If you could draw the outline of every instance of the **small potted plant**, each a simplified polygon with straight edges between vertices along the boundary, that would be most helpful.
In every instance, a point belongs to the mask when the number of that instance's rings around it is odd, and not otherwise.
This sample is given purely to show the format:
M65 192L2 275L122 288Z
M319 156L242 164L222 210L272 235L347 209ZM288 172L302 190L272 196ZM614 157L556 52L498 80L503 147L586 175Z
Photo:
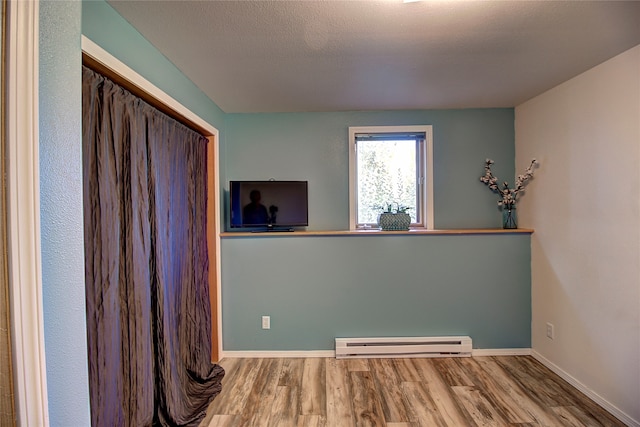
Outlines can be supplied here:
M390 203L382 207L378 206L379 209L383 209L383 211L378 218L378 224L381 230L386 231L408 231L411 223L411 218L407 211L411 208L397 203Z

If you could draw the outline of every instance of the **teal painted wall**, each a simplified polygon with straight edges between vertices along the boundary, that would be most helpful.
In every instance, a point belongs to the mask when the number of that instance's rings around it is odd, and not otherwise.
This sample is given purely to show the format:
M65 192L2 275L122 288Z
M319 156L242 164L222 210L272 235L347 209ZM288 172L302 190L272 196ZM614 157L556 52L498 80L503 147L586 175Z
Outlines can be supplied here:
M335 337L467 335L472 336L474 348L530 348L530 239L529 235L421 236L393 236L330 237L294 237L224 238L222 247L224 350L333 350ZM261 330L260 321L262 315L271 315L271 330Z
M329 350L333 348L333 339L340 336L471 335L475 348L530 348L531 292L530 235L298 237L260 235L259 237L222 238L222 280L223 344L226 351L255 350ZM434 198L436 228L500 228L501 221L496 198L478 179L484 172L484 161L488 156L496 161L494 172L502 179L512 181L514 174L514 109L268 114L227 114L224 160L227 174L221 178L227 189L229 179L309 179L310 230L343 230L348 228L348 126L431 124L434 132ZM261 315L271 315L271 330L261 330Z
M488 157L495 160L494 171L501 179L512 181L514 176L514 110L510 109L488 109L321 113L269 114L227 114L223 159L226 173L220 177L227 191L229 180L276 179L309 180L309 230L324 230L349 229L348 192L348 130L349 126L402 125L433 125L434 177L434 212L435 228L489 228L502 226L496 198L478 179L484 172L484 160ZM228 213L225 205L225 221L228 226ZM224 202L228 203L227 193Z
M49 416L50 426L90 426L86 335L84 271L81 135L82 106L81 99L80 3L72 1L41 1L40 6L39 61L39 119L40 201L43 306Z
M222 132L224 125L224 112L148 41L107 3L102 0L82 0L82 34L90 39L186 107Z

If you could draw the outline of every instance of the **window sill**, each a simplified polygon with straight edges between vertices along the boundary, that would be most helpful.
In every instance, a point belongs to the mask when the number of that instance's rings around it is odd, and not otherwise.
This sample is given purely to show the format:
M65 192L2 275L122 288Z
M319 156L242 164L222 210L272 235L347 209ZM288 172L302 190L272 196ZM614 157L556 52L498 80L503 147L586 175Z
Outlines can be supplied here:
M516 229L440 229L436 230L418 229L417 228L406 231L384 231L377 229L345 230L296 231L292 232L224 232L220 233L221 238L246 237L299 237L322 236L371 236L404 235L469 235L492 234L532 234L535 230L522 228Z

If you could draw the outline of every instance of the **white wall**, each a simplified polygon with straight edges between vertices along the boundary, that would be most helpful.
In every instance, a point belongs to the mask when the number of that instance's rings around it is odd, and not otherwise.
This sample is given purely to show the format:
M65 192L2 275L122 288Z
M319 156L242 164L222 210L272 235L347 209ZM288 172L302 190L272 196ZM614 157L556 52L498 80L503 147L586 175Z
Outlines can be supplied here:
M640 45L516 107L516 172L521 173L532 157L540 160L540 166L519 205L520 226L535 229L532 239L532 346L535 354L579 385L590 395L630 425L640 425L640 110ZM555 340L546 338L546 322L555 326Z

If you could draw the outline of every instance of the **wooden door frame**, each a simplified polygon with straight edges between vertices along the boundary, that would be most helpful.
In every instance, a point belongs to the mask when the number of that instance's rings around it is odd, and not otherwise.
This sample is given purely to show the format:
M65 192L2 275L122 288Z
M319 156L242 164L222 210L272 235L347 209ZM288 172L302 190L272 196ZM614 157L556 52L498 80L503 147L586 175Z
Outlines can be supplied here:
M0 192L0 425L14 426L16 421L15 408L15 401L12 354L11 317L9 285L8 258L9 248L7 232L7 163L6 118L5 114L7 102L6 95L6 51L5 46L8 34L6 22L7 10L7 2L3 1L0 8L0 80L2 84L0 91L0 178L1 185Z
M207 233L209 260L209 288L211 307L212 362L218 362L222 354L221 292L220 287L221 280L220 267L220 212L219 167L219 130L197 115L123 63L82 34L81 44L82 48L83 63L93 69L102 73L134 94L168 115L203 134L209 141L207 153L208 187L207 220Z

